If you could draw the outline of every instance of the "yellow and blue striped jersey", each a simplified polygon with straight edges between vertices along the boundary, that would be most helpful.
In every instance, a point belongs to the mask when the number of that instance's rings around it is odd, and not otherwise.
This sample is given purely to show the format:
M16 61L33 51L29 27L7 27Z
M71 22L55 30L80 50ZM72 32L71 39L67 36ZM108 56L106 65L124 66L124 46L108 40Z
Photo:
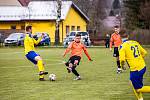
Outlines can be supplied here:
M136 71L136 70L140 71L142 69L146 66L145 64L144 57L147 53L145 49L143 49L141 45L137 42L135 41L129 40L125 42L120 46L119 54L119 58L121 63L127 61L127 62L129 66L131 71Z
M39 38L37 41L33 38L28 35L30 34L26 34L24 41L25 54L29 54L27 53L31 51L35 51L34 43L35 45L36 43L36 45L40 42L42 38Z

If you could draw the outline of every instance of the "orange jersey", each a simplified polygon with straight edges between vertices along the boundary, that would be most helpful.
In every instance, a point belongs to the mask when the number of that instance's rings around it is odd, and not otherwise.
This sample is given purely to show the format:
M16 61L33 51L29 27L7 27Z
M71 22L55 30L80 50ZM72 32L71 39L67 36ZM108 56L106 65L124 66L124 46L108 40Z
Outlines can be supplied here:
M85 45L81 43L77 43L74 41L70 43L64 54L65 55L69 52L70 52L71 49L71 56L70 54L71 58L73 56L78 56L82 57L82 49L86 55L90 61L90 59L91 59L89 55L85 46L83 46Z
M111 36L110 43L110 48L112 48L112 44L114 44L114 47L118 47L122 44L122 40L121 39L120 34L113 33Z

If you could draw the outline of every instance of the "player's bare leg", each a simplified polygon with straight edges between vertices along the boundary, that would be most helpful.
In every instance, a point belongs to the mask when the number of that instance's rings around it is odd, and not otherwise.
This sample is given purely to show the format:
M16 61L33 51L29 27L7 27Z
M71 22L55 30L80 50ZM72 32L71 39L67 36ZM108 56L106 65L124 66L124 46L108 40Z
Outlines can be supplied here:
M137 100L143 100L142 93L141 92L137 92L137 90L135 90L133 86L131 80L130 83L134 92L135 96L136 96Z

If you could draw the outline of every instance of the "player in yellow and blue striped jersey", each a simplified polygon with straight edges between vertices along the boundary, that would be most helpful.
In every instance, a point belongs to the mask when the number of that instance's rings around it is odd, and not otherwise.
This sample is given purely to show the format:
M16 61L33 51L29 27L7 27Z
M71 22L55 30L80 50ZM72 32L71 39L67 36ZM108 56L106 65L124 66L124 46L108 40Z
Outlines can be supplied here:
M137 41L129 40L128 39L129 35L123 32L123 33L120 34L122 38L123 43L122 44L120 47L119 53L119 57L120 61L122 67L123 66L125 62L126 61L130 69L130 80L132 84L134 92L138 100L143 100L142 93L149 92L150 92L150 86L144 86L143 83L143 76L146 71L146 65L144 59L144 58L147 53L147 52Z
M39 72L39 79L40 81L44 81L44 75L48 74L49 73L44 71L44 66L43 61L39 54L38 55L35 51L35 49L34 45L37 45L41 40L43 36L43 33L41 36L37 41L33 38L32 33L32 26L27 26L26 29L26 35L24 41L24 45L26 58L34 64L38 66Z

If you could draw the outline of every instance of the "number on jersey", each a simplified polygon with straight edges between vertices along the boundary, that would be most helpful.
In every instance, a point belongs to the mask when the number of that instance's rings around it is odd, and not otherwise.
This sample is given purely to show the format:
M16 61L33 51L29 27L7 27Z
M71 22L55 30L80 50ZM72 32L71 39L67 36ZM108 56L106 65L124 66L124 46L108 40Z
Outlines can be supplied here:
M139 50L138 45L134 45L136 46L131 46L131 50L133 51L133 54L135 58L139 56L140 56L140 54Z

